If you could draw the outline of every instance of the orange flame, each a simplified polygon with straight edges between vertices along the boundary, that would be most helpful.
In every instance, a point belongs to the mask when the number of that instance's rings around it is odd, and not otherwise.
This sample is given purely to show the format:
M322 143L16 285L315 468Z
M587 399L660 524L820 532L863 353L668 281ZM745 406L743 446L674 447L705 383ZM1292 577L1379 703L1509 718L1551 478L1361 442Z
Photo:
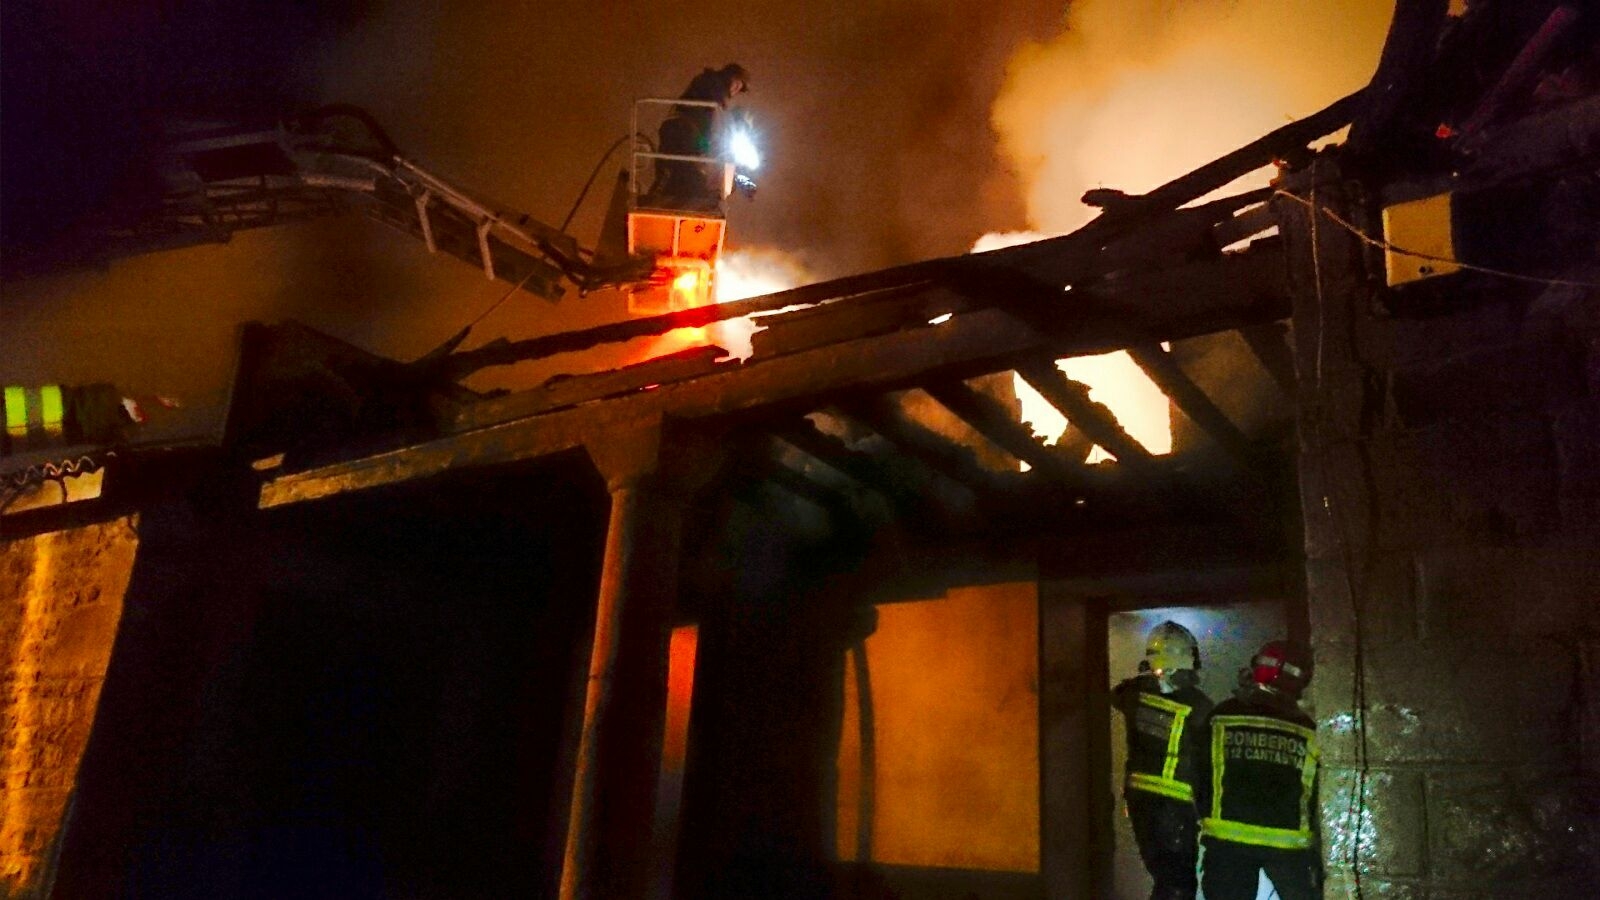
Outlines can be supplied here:
M1096 211L1078 201L1087 189L1102 185L1136 193L1148 190L1358 88L1374 70L1393 7L1393 0L1239 0L1177 4L1167 0L1079 0L1070 5L1064 32L1048 42L1026 46L1014 56L992 116L1006 154L1023 177L1031 232L985 235L973 249L978 252L1068 232L1086 223ZM1124 352L1058 362L1071 377L1090 385L1092 398L1110 407L1127 431L1153 454L1171 452L1170 403ZM1058 438L1067 425L1064 417L1019 378L1016 383L1024 419L1049 442ZM1264 170L1222 190L1266 184ZM1097 447L1090 461L1109 458Z
M715 266L711 288L713 302L726 303L785 290L815 280L802 265L782 251L759 249L723 251ZM751 335L760 328L748 317L739 317L700 327L676 329L647 342L629 362L636 363L697 347L718 346L728 351L729 356L745 360L753 354L750 348ZM701 272L690 270L675 276L671 286L674 291L691 295L700 289Z

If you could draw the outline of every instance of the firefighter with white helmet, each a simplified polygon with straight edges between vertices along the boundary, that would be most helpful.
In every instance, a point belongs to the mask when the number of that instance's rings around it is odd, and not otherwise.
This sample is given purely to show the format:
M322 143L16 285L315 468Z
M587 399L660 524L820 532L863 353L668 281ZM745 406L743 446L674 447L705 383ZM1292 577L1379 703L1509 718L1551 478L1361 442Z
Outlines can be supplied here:
M1272 641L1261 647L1235 696L1217 705L1207 724L1210 750L1197 795L1205 853L1203 883L1206 900L1253 900L1257 895L1259 872L1264 871L1283 900L1320 899L1322 874L1319 817L1315 806L1320 752L1313 722L1297 705L1314 672L1309 648L1292 641Z
M1124 797L1141 859L1154 880L1150 900L1193 900L1198 886L1196 867L1198 824L1194 802L1196 778L1204 768L1205 740L1203 724L1213 704L1198 688L1199 649L1194 635L1176 622L1164 621L1149 632L1139 674L1118 684L1114 692L1117 707L1124 715L1128 748Z

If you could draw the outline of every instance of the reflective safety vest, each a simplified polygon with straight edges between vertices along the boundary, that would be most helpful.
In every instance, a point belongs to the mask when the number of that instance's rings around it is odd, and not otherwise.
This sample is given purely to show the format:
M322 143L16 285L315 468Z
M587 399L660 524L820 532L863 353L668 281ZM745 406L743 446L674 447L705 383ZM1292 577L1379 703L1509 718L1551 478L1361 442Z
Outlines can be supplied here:
M1140 737L1131 743L1125 787L1183 801L1193 801L1194 794L1192 786L1181 778L1179 772L1187 720L1194 710L1192 706L1147 692L1137 694L1137 706L1126 712L1133 717L1129 727ZM1142 750L1141 745L1152 748L1154 752Z
M1211 755L1210 796L1202 815L1201 835L1233 843L1290 850L1306 849L1312 846L1311 816L1320 751L1314 729L1266 715L1235 715L1223 705L1210 719Z
M0 442L0 453L20 453L68 444L85 443L106 444L118 440L124 426L131 421L124 409L121 394L112 384L95 383L70 386L56 384L33 387L9 385L1 389L5 430Z
M66 401L64 389L59 385L46 385L41 387L4 386L3 391L5 430L8 446L19 450L38 446L42 447L61 442L66 430Z

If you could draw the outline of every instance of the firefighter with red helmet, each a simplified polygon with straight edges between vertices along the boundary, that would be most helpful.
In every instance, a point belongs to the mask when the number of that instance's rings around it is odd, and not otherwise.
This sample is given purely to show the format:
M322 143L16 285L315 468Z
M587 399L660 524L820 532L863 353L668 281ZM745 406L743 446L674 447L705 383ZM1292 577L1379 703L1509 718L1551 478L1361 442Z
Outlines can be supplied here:
M1283 900L1317 900L1322 876L1317 790L1320 751L1313 722L1299 707L1298 702L1314 671L1309 649L1293 641L1272 641L1254 655L1248 677L1232 697L1215 706L1206 726L1210 747L1207 770L1196 794L1201 816L1201 839L1204 847L1203 888L1207 900L1254 900L1260 872L1264 871Z
M1140 857L1154 881L1150 900L1193 900L1196 892L1197 818L1194 802L1196 778L1204 771L1205 740L1203 725L1213 703L1198 688L1199 649L1193 634L1175 622L1165 621L1150 630L1139 674L1118 684L1113 693L1126 725L1127 753L1124 798Z

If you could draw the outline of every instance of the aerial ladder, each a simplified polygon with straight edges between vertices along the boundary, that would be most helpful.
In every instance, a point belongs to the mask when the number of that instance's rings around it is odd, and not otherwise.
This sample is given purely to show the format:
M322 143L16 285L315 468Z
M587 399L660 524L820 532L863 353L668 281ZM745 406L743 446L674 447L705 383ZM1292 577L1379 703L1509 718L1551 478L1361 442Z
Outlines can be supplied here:
M596 251L581 246L573 235L458 185L400 153L376 120L356 106L333 105L263 127L188 121L169 126L145 167L143 190L131 192L135 199L90 216L68 240L49 249L50 263L84 264L208 243L227 243L235 232L324 218L355 211L419 239L430 253L450 254L482 270L487 279L503 281L546 299L558 300L574 288L580 293L616 288L641 295L629 308L638 311L710 302L716 260L725 239L724 199L738 186L749 194L754 185L725 154L694 156L659 153L640 130L651 109L716 105L698 101L650 99L634 104L631 166L619 178ZM662 165L701 165L727 185L713 204L680 209L654 201L639 186ZM694 291L679 290L672 301L652 301L658 287L678 282L695 281ZM620 208L626 209L625 242Z
M653 267L648 257L598 260L570 234L467 190L401 154L376 122L359 108L339 104L259 128L189 121L169 126L151 161L147 177L154 182L158 198L101 215L82 232L85 255L116 258L200 244L227 242L235 232L327 217L354 210L419 239L431 253L447 253L481 269L487 279L503 281L550 300L559 299L573 286L581 293L631 284L648 277Z
M210 243L226 243L237 232L357 212L419 239L430 253L450 254L481 270L486 277L550 300L609 288L625 292L632 315L655 315L714 302L716 265L726 238L725 200L736 191L752 195L754 184L729 152L703 155L661 154L641 131L653 114L679 106L716 106L698 101L650 99L635 103L630 167L619 175L596 250L585 249L572 235L456 185L401 154L370 115L354 106L331 106L258 128L229 123L184 122L170 127L147 165L143 189L127 201L89 217L68 239L50 249L53 265L80 265ZM123 444L142 421L142 412L125 415L99 439L80 428L47 427L49 403L25 403L24 386L9 386L7 436L0 444L0 510L30 485L98 467L99 454L108 443ZM669 164L692 165L706 174L711 196L686 205L638 187ZM718 128L718 137L748 141L748 132ZM745 170L759 165L751 146L742 149ZM85 442L63 441L62 435L81 432ZM67 388L62 396L77 396L81 389ZM62 421L75 420L69 408Z

